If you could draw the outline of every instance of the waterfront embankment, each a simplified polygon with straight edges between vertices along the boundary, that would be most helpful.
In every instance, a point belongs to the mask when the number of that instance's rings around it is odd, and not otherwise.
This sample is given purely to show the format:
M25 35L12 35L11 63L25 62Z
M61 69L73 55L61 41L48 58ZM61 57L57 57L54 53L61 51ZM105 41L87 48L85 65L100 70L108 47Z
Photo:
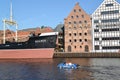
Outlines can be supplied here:
M55 52L54 54L54 58L120 58L120 53L112 53L114 52L110 53L78 53L64 52Z

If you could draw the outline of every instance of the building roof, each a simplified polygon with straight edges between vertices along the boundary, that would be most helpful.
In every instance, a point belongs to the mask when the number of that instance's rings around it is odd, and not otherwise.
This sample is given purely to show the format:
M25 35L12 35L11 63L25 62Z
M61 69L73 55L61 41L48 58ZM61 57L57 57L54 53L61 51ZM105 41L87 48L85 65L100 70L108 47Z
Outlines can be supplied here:
M115 3L120 6L120 4L115 0L104 0L94 12L93 11L92 18L94 16L96 12L101 11L99 10L101 7L105 7L104 4L113 2L114 3Z
M56 32L63 32L63 30L64 24L58 24L54 30Z

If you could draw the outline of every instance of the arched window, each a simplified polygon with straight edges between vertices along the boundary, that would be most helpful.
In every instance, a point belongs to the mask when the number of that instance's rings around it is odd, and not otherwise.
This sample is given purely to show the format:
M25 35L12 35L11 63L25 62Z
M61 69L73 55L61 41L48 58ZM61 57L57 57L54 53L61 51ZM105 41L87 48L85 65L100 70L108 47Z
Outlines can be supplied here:
M68 46L68 52L71 52L71 46Z
M89 46L87 45L85 45L85 52L89 52Z

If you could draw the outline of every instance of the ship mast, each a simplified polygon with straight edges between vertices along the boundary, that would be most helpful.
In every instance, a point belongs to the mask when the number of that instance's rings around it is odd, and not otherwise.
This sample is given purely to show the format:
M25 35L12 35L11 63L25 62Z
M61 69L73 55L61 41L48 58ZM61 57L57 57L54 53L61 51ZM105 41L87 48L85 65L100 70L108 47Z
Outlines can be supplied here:
M6 25L11 26L15 26L16 28L15 39L16 43L18 39L16 38L18 37L17 34L18 26L17 22L13 20L13 15L12 4L12 0L11 0L10 5L10 19L4 19L3 22L3 42L5 45L6 39Z

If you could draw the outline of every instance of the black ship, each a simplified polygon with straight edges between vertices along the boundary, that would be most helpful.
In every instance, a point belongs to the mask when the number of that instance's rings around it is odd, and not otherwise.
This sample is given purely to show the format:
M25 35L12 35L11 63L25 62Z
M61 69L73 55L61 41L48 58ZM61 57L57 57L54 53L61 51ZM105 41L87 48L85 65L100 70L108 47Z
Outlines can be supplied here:
M4 44L0 44L0 49L30 49L45 48L55 48L56 46L56 44L58 32L51 32L47 33L42 33L38 35L37 36L33 34L29 36L29 37L28 41L22 42L10 42L8 41Z

